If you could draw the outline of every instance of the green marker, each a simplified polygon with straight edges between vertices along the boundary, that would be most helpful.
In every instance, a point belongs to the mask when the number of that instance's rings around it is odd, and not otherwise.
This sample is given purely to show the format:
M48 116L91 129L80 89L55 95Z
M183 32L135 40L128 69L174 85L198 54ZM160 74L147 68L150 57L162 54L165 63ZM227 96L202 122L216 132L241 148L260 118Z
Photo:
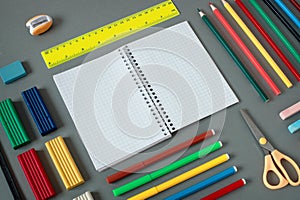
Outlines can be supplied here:
M297 60L300 64L300 56L296 50L287 39L279 29L272 21L268 16L258 4L255 0L250 0L250 2L261 16L272 29L277 35L281 40L287 48L293 55Z
M188 156L160 169L150 174L144 176L128 183L113 190L113 192L114 196L118 196L123 194L136 188L152 181L179 168L184 166L217 150L221 148L222 147L222 143L223 142L219 141L215 143L208 146L203 149L196 152Z

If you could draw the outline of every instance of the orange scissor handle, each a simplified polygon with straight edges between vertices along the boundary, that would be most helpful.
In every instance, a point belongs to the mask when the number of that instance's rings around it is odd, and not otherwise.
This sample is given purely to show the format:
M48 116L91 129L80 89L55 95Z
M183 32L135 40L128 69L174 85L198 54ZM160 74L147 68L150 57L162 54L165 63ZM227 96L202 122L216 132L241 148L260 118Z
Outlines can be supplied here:
M265 162L263 174L263 182L266 187L272 190L274 190L282 188L289 184L288 183L288 182L283 175L279 172L274 163L271 157L271 155L266 155L265 158ZM269 183L267 177L270 172L276 173L275 174L278 178L279 179L279 183L277 185L273 185Z
M295 162L294 160L293 160L289 157L284 154L283 154L277 150L275 150L271 153L272 155L274 160L279 168L283 174L285 178L289 183L290 185L294 186L298 186L300 183L300 171L299 167ZM282 160L286 160L293 167L297 174L297 181L293 181L289 176L289 175L284 167L281 162Z

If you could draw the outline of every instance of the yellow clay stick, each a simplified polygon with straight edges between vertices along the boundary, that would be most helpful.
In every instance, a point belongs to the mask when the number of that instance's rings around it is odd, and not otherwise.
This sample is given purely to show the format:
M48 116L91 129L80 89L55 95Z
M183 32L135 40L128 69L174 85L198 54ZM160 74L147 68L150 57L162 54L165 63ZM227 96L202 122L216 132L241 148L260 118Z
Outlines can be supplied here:
M59 136L45 143L46 147L55 166L67 190L69 190L75 187L84 183L84 180L82 176L67 147L62 137L60 136Z

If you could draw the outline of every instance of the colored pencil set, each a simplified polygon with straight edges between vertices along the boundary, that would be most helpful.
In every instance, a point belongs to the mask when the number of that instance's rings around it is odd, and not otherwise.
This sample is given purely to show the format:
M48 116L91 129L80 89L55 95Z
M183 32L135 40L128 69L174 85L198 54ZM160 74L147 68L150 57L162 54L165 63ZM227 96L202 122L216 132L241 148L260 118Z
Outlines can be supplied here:
M210 2L210 6L215 16L240 49L248 59L275 95L282 94L279 88L243 41L241 38L218 9ZM292 83L269 53L253 33L227 1L221 0L222 3L225 8L238 25L248 37L273 70L285 85L288 88L293 87ZM264 102L268 102L270 98L251 74L247 68L241 61L241 60L212 23L206 15L205 13L198 9L199 14L205 23L213 33L235 62L252 85ZM254 17L241 0L235 0L236 3L272 48L288 69L299 82L300 80L300 75L296 69L260 24ZM293 46L279 29L272 21L258 4L255 0L251 0L249 1L256 10L272 29L276 34L298 63L300 63L300 55ZM275 6L274 3L269 0L265 0L263 1L288 28L298 41L299 35L278 10ZM282 9L286 8L286 13L292 13L286 7L280 0L275 1ZM291 14L290 15L296 25L298 23L298 19Z

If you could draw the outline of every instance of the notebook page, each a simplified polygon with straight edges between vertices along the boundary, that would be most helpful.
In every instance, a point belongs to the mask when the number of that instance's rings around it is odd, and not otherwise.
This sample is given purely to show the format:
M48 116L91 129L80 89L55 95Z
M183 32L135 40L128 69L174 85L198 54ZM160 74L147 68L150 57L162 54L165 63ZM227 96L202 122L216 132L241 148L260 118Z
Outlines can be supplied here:
M134 57L144 76L153 90L152 95L152 99L158 108L166 123L169 129L173 132L194 122L210 115L238 102L237 98L229 86L203 46L187 22L183 22L174 26L134 42L127 45Z
M151 109L154 107L151 101L147 104L147 95L143 96L144 90L136 76L135 71L131 69L130 64L122 51L116 50L104 56L67 71L54 76L54 80L72 118L79 134L91 158L96 169L100 171L121 161L171 136L164 125L157 122L160 121L158 111Z

